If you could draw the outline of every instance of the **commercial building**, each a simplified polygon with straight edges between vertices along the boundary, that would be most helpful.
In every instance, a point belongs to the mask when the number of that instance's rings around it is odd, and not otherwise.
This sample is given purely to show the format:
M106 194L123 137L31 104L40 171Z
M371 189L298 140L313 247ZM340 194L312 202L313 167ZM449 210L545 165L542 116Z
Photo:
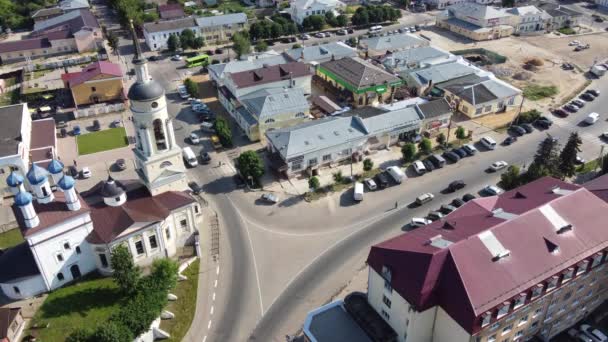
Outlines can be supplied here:
M264 67L264 65L269 66L273 66L290 62L293 61L284 55L271 50L263 53L248 55L245 59L235 60L225 63L208 65L209 78L218 88L224 85L225 78L228 74L258 69Z
M467 75L490 75L491 73L482 70L466 62L460 58L460 59L446 63L443 63L431 65L425 65L423 68L403 71L398 74L404 79L407 86L411 91L419 95L424 94L433 89L434 85L449 81Z
M517 16L518 20L515 27L514 33L522 35L544 34L546 31L546 13L538 8L530 5L526 6L511 8L506 11L516 16Z
M416 105L418 109L423 115L424 119L421 125L421 132L427 132L431 135L435 135L441 129L449 126L453 111L449 103L444 99L440 99L431 101Z
M348 57L337 60L334 60L320 64L316 71L316 75L321 79L340 92L339 97L344 97L356 107L385 103L392 101L396 89L403 84L402 80L395 76L376 66L357 57L353 58Z
M347 112L340 116L328 117L290 127L266 132L267 144L273 168L289 177L304 172L315 174L323 167L346 159L363 155L366 151L385 147L396 143L401 139L406 139L418 133L423 115L412 107L390 111L385 109L372 107L364 107Z
M583 187L546 177L499 195L470 201L443 219L373 246L369 254L368 302L396 332L399 341L482 342L527 340L535 336L548 340L578 322L606 299L608 283L605 264L608 250L608 232L598 223L608 219L608 204Z
M284 55L291 60L313 65L314 66L332 60L338 60L347 57L357 57L358 55L357 50L349 46L342 42L331 42L326 44L306 46L304 47L290 49L284 52Z
M410 70L421 69L432 65L445 63L456 60L459 58L448 52L433 46L424 46L405 50L387 53L380 60L381 62L388 71L394 73L401 73Z
M198 32L196 20L192 17L160 21L152 23L143 23L143 32L146 44L150 50L155 51L167 49L167 41L171 35L179 35L186 29L190 29L196 33Z
M325 16L325 13L330 12L330 11L336 13L338 9L345 7L345 4L338 0L296 0L291 3L289 10L291 15L292 20L301 25L304 19L305 18L311 15L318 15Z
M74 103L76 107L106 102L121 102L126 100L122 77L122 71L119 65L105 61L91 63L81 71L77 72L62 74L61 77L64 84L65 88L70 89Z
M256 91L252 93L242 96L240 99L241 106L236 109L235 120L251 141L265 140L265 131L288 127L310 120L310 106L302 88L269 88Z
M472 2L463 2L447 7L446 11L436 16L436 26L453 32L475 41L479 41L497 39L509 36L514 33L514 27L517 26L518 17L502 9L497 8Z
M246 13L232 13L234 14L217 15L219 16L202 17L196 18L199 33L204 39L207 44L217 44L217 43L230 41L233 35L238 32L246 29L248 21Z
M537 7L545 12L545 26L547 31L558 30L562 28L571 27L571 28L579 26L580 21L583 17L582 13L571 9L563 5L550 3L541 3L536 6Z
M408 49L412 49L429 46L429 41L418 37L418 36L408 33L400 33L398 34L389 34L375 37L360 39L359 44L360 48L364 51L368 57L374 57L384 55L390 52L395 52Z

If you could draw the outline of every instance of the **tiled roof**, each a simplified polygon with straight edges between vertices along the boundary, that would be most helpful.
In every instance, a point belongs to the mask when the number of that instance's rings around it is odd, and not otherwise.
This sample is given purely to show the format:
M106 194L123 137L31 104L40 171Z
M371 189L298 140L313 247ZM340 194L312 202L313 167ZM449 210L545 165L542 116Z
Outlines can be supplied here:
M336 59L340 59L346 57L357 57L357 50L341 42L331 42L331 43L292 49L285 51L284 54L294 61L300 61L306 63L317 62L321 63L329 60L333 58Z
M62 80L69 82L69 86L72 87L79 85L86 82L99 75L107 75L117 77L122 77L122 71L120 65L116 64L106 61L99 61L90 64L81 71L80 72L76 72L64 74L61 75Z
M295 113L308 111L309 105L302 88L273 88L271 89L263 89L246 95L240 98L240 102L255 116L263 122L265 118L269 118L284 113Z
M53 118L37 120L32 121L32 126L30 144L30 149L34 149L46 147L55 147L56 139L56 133L55 122Z
M84 28L100 28L98 21L89 9L82 9L69 12L59 16L35 23L32 35L37 35L46 33L52 31L64 29L68 29L72 34L77 32Z
M400 82L399 78L378 67L371 64L357 57L353 58L348 57L338 60L330 61L320 64L321 68L325 69L356 88L365 88L374 85L380 85L386 83L391 84L389 83Z
M298 62L291 62L283 64L270 66L267 66L253 70L243 71L244 72L231 73L229 76L237 88L244 88L256 85L265 84L275 82L282 80L287 80L291 78L310 76L311 72L306 64Z
M7 249L2 253L0 255L0 268L3 272L0 272L0 283L4 283L13 280L25 277L34 276L40 274L38 267L27 242L25 241L20 244L11 248Z
M47 37L40 37L36 38L24 39L16 41L12 41L0 43L0 53L23 51L38 49L42 49L49 48L52 46L50 42Z
M53 7L51 8L44 8L36 11L32 16L33 20L39 17L43 17L57 15L64 13L62 9L58 7Z
M584 187L603 200L608 202L608 173L583 184Z
M190 17L185 18L177 19L170 20L160 21L153 23L144 23L144 31L151 33L168 31L183 30L187 28L193 29L197 26L194 18Z
M500 195L473 200L441 220L373 246L367 260L370 267L381 275L383 266L390 268L392 288L419 311L439 305L463 328L471 334L479 330L478 317L551 277L608 247L608 231L599 223L608 221L608 204L584 188L551 178L545 177ZM551 253L546 241L558 246L560 253Z

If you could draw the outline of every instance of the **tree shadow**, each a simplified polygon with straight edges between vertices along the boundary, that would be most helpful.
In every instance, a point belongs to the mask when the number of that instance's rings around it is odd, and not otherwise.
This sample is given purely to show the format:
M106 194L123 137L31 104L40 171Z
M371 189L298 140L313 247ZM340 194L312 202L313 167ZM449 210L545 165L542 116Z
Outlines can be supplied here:
M304 196L300 195L296 195L298 196L291 196L286 199L278 204L278 207L283 207L285 208L294 206L304 201Z
M347 207L359 204L359 202L354 200L354 187L342 192L340 196L339 206L343 207Z
M232 177L224 176L225 177L218 178L210 182L203 185L203 192L210 194L226 194L230 193L236 189L236 185Z
M123 300L118 289L114 288L102 287L104 288L88 288L82 289L61 297L55 297L51 296L45 301L40 310L42 319L47 319L76 313L84 318L90 310L113 306L117 302ZM78 284L74 284L73 286L78 286Z

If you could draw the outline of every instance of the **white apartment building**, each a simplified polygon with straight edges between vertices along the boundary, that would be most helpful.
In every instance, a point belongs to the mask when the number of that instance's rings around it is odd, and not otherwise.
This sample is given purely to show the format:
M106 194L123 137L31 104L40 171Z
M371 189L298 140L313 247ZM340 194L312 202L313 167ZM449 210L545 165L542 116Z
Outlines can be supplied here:
M345 7L345 4L338 0L296 0L291 3L290 9L291 17L296 23L301 25L304 19L305 18L311 15L320 15L324 16L328 12L332 11L337 13L337 10Z

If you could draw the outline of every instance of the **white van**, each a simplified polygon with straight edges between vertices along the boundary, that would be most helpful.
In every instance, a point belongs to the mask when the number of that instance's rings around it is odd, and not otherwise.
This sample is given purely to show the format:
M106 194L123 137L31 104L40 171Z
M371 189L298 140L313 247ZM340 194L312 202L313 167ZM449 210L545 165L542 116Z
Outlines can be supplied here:
M402 182L406 177L405 173L398 167L396 166L391 166L386 169L386 170L389 175L394 179L396 183L401 184Z
M423 163L419 160L412 163L412 166L417 174L420 175L421 175L425 174L427 170Z
M363 200L364 188L363 183L359 182L356 182L354 186L354 192L353 197L355 201L361 201Z
M487 148L491 150L494 150L496 146L496 141L490 137L486 136L485 136L481 138L480 142Z
M182 154L183 158L188 166L191 167L195 167L199 164L198 163L196 156L190 147L184 147L182 150Z
M595 112L591 112L585 119L585 123L589 125L591 125L598 121L599 117L599 114Z
M369 33L377 33L381 31L383 27L380 25L376 25L378 26L373 26L370 28L369 29Z

